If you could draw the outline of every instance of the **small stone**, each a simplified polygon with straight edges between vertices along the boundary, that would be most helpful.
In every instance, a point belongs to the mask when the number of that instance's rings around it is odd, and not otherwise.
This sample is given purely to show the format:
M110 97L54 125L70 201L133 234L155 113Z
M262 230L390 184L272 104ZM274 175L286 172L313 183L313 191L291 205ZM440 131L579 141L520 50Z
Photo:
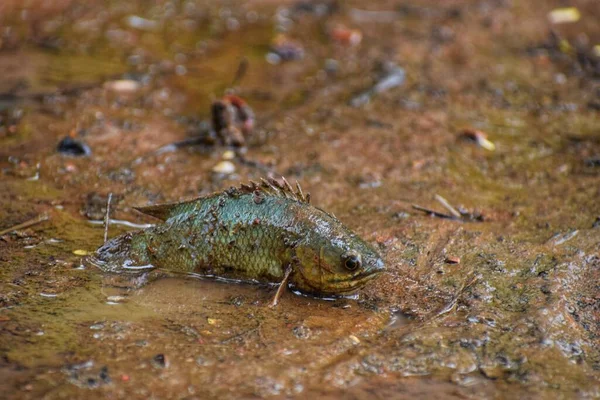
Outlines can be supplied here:
M216 173L227 175L231 174L235 172L235 166L232 162L228 161L222 161L215 165L212 169L212 171Z
M300 42L290 39L283 34L279 34L274 39L271 46L271 52L267 54L267 61L272 64L277 64L282 61L290 61L299 60L304 57L304 49Z
M117 303L122 301L126 299L126 297L117 295L113 295L115 296L109 296L105 299L109 302L112 302Z
M342 44L351 46L355 46L361 43L363 35L361 31L354 29L349 29L345 27L337 27L331 31L331 36L333 40Z
M152 359L152 364L158 368L167 368L168 366L168 361L165 355L163 354L156 354Z
M62 154L73 156L87 156L91 154L91 149L85 144L74 139L69 136L67 136L60 141L57 147L57 151Z
M462 133L462 137L468 140L474 141L476 143L481 147L487 150L491 151L495 151L495 144L487 139L487 134L483 131L472 129L465 129Z
M109 367L105 366L103 367L102 367L99 375L100 379L105 383L110 383L111 381L111 379L108 372L108 368Z
M580 19L581 15L580 11L574 7L566 7L564 8L558 8L553 10L548 13L548 18L551 23L555 24L559 24L576 22Z
M152 20L147 19L136 15L131 15L126 18L127 25L133 28L145 31L155 31L160 28L159 22Z
M447 256L445 260L446 263L449 264L459 264L460 262L460 257L454 256Z
M233 151L229 150L228 150L224 152L222 156L223 160L231 160L235 158L235 153Z
M304 339L308 339L311 335L311 332L309 328L303 325L300 325L293 328L292 331L293 334L296 338L306 340Z
M198 356L195 361L198 366L210 366L214 364L214 361L213 361L202 356Z
M126 80L119 80L109 81L104 84L104 88L107 90L112 91L116 93L123 94L132 94L136 92L141 88L141 84L134 80L130 80L124 79Z

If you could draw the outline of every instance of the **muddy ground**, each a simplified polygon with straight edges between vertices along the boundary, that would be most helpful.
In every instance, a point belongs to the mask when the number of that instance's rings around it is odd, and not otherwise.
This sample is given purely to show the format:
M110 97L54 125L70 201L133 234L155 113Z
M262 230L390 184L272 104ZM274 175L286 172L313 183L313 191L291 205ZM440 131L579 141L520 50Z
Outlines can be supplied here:
M378 2L168 1L6 1L0 5L0 398L315 398L600 398L600 60L600 10L594 0L573 2L582 16L576 23L550 24L547 14L563 1L382 1ZM329 211L380 249L388 271L351 299L323 300L286 293L276 309L266 307L276 289L187 278L163 278L135 290L112 287L97 269L81 267L81 256L103 244L104 228L95 222L105 217L107 196L112 193L110 238L131 229L118 222L155 223L131 207L192 198L266 175L299 181L318 206ZM247 101L256 114L256 124L247 144L220 174L212 170L232 153L224 146L192 146L157 152L162 146L201 135L209 124L211 102L233 92ZM385 76L385 65L403 68L407 76L401 84L375 95L364 105L350 101ZM91 155L71 156L57 152L57 144L67 135L89 146ZM450 215L434 197L437 193L465 214L456 219L440 218L413 208L414 204ZM276 40L285 42L289 62L269 55ZM465 139L465 132L484 131L489 142ZM344 29L356 29L363 38L359 44Z

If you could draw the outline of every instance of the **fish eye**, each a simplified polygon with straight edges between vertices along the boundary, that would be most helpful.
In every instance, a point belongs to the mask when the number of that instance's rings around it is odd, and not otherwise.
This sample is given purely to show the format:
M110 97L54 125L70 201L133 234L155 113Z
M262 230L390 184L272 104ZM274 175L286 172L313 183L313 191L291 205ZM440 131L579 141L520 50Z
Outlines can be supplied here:
M350 271L354 271L360 267L362 263L361 262L361 258L359 254L351 253L349 254L345 254L343 257L343 261L344 267Z

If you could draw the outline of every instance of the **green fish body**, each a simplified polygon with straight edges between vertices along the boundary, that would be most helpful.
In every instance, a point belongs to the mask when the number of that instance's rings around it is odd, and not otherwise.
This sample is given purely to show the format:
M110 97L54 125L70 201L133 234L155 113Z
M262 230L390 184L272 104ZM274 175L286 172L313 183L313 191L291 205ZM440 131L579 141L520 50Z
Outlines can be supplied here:
M283 185L274 179L260 183L253 183L186 202L138 208L141 212L160 218L165 222L147 229L122 235L108 241L89 258L90 263L112 273L143 272L157 268L161 270L259 282L282 282L286 269L290 268L289 285L302 292L323 295L348 294L361 287L384 269L383 261L374 249L330 214L309 204L310 197L304 194L298 184L295 192L285 179Z

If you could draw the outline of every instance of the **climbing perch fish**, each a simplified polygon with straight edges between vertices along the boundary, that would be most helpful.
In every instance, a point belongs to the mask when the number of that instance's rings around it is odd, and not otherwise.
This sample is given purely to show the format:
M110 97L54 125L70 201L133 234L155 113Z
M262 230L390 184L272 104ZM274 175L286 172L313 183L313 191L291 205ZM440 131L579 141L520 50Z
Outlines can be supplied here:
M163 223L147 229L122 235L107 242L88 258L89 262L108 272L118 273L147 271L157 268L167 271L189 273L250 281L281 283L280 289L290 286L295 290L318 295L340 295L353 292L384 270L384 264L376 250L351 231L332 215L310 204L310 195L304 193L297 183L295 190L284 178L282 183L270 179L217 193L185 202L137 208L140 212L162 219Z

